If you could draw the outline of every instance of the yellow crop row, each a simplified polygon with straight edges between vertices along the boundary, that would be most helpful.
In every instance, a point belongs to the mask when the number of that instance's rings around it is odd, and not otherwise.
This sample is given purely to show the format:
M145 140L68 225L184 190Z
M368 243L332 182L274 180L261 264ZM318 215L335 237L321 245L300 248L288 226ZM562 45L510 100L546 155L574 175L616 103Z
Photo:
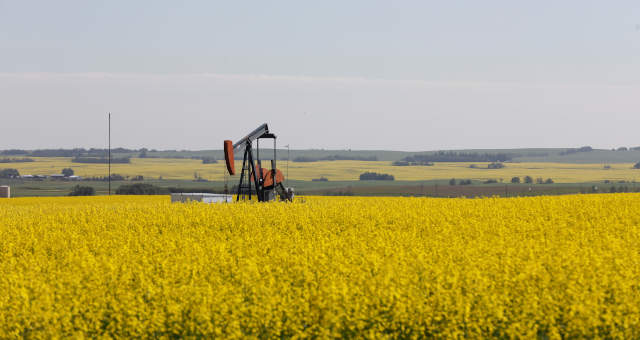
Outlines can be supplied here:
M358 180L360 174L367 171L393 174L396 180L427 180L456 178L482 180L493 179L508 182L514 177L551 178L556 182L573 183L608 180L617 181L640 181L640 170L633 168L633 163L613 164L607 169L601 164L537 163L507 163L504 169L487 169L487 163L474 163L479 168L470 168L471 163L437 163L433 166L392 166L390 162L378 161L374 162L358 161L324 161L310 163L290 162L288 166L289 178L296 180L307 180L324 177L332 181L345 180ZM214 164L202 164L201 160L183 159L173 159L133 158L130 164L112 164L112 172L131 177L141 175L146 178L181 179L186 180L193 179L197 176L210 180L221 180L225 178L224 161ZM107 164L89 164L71 163L71 158L34 158L36 162L26 163L10 163L3 166L18 169L21 174L42 175L59 174L63 168L71 167L77 175L88 177L107 176ZM278 161L278 167L286 172L286 161Z
M19 198L0 201L0 338L121 337L181 338L190 336L210 338L433 338L640 338L640 194L605 194L555 197L460 199L403 198L306 198L293 203L170 204L168 197Z

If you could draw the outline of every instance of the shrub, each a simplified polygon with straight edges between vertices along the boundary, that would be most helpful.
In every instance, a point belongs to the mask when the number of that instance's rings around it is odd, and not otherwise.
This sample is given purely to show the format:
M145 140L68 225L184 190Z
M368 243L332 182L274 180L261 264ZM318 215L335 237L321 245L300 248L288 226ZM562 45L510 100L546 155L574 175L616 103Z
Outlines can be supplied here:
M635 169L640 169L640 162L636 163L633 167Z
M457 179L453 178L449 180L449 185L453 186L456 185L456 180Z
M499 182L495 179L489 179L483 182L485 184L490 184L497 183Z
M319 182L326 182L329 180L325 177L319 177L321 178L316 178L312 179L312 181Z
M511 179L511 183L520 183L520 178L518 177L514 177Z
M553 184L554 182L551 178L547 178L549 179L546 179L544 183L547 184Z
M209 157L202 157L202 164L215 164L219 162L214 158L210 157Z
M472 181L469 179L465 179L467 180L460 180L459 184L462 185L468 185L472 184Z
M524 179L524 183L530 184L533 183L533 178L530 176L525 176Z
M503 163L498 162L494 162L487 165L488 169L500 169L505 167Z
M77 185L72 188L72 190L69 194L69 196L91 196L95 195L95 191L93 187Z

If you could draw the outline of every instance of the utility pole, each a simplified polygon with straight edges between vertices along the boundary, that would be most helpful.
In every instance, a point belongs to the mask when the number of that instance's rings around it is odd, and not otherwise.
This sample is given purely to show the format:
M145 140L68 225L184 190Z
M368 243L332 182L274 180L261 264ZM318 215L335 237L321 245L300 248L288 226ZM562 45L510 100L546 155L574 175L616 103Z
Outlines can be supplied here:
M108 116L108 191L109 197L111 194L111 114L109 111Z
M287 155L286 172L286 186L289 187L289 171L288 173L289 166L288 168L290 157L290 145L288 144L286 145L287 149Z

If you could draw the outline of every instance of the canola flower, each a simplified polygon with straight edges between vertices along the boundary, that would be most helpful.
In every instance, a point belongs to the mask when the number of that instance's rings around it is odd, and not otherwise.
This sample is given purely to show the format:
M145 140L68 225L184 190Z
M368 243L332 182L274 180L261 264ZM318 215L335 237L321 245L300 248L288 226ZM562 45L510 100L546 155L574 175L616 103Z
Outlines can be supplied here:
M293 203L173 204L165 197L20 198L0 201L0 338L122 337L163 338L201 337L216 338L537 338L640 338L640 194L614 194L524 198L443 199L423 198L330 198L312 197Z

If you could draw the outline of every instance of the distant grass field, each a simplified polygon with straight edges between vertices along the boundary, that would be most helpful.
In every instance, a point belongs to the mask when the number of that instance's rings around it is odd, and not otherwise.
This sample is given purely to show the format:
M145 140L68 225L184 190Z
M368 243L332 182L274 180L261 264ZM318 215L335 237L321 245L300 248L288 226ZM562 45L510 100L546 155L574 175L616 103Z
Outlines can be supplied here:
M309 181L316 178L324 177L331 181L349 181L358 180L360 174L367 171L392 174L396 180L409 181L443 180L453 178L483 181L493 179L507 183L514 177L551 178L557 183L576 183L599 182L606 180L617 182L622 181L640 181L640 170L634 169L631 163L610 164L610 169L605 169L603 164L535 163L505 163L506 167L502 169L486 169L487 163L475 163L478 168L470 168L470 163L437 163L433 166L392 166L391 162L383 161L370 162L364 161L325 161L309 163L289 162L289 177L293 180ZM132 158L130 164L112 164L112 172L131 177L141 175L148 179L157 179L161 177L166 180L192 180L196 174L206 180L223 181L225 176L224 162L213 164L204 164L199 160L186 159ZM23 174L41 174L46 175L59 174L63 168L71 167L77 175L85 177L106 176L107 164L88 164L72 163L70 158L34 158L36 162L0 164L0 168L16 168ZM286 173L286 161L279 161L278 167ZM231 183L236 180L227 176ZM238 172L241 164L237 161Z

